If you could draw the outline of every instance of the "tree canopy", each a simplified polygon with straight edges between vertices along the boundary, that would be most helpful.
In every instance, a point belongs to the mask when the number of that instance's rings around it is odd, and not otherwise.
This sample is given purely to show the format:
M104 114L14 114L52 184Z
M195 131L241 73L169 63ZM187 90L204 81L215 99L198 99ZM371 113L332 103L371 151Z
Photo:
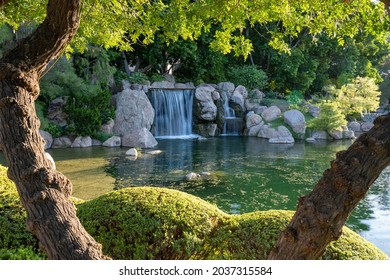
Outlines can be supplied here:
M204 0L200 1L180 0L125 0L103 1L85 0L82 5L81 22L79 30L72 43L79 50L85 49L88 41L108 48L115 47L125 50L131 50L133 45L137 42L147 44L154 41L156 33L160 33L167 43L175 41L179 38L194 40L214 26L218 27L210 44L212 48L226 54L232 52L238 55L247 56L253 49L253 44L245 35L245 28L260 24L277 23L281 28L267 30L270 45L276 49L282 51L289 52L290 48L284 39L288 37L297 37L304 31L309 33L315 43L319 34L324 33L337 37L341 45L346 37L352 37L362 31L372 34L381 34L388 29L389 24L383 3L375 3L370 0L332 0L328 2L307 0L298 1L284 0ZM7 4L0 9L0 23L6 23L17 28L21 23L40 22L44 19L46 11L45 6L48 1L40 0L35 1L27 0L20 1L1 1Z

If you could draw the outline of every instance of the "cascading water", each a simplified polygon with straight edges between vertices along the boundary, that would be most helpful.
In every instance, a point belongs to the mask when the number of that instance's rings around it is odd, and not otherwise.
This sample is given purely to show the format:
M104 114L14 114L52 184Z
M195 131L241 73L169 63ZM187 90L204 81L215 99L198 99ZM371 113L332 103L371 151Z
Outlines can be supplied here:
M224 103L223 105L225 113L224 120L224 125L223 129L222 136L236 136L241 135L242 125L242 119L238 117L236 117L234 109L229 106L229 98L224 93L223 97Z
M193 89L151 89L151 103L155 110L154 133L155 138L188 138L195 137L192 133L192 118L193 96Z

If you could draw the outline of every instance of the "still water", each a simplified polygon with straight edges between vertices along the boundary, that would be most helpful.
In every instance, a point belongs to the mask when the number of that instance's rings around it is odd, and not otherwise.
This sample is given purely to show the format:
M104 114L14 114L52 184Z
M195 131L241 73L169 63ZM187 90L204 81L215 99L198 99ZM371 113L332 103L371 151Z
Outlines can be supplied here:
M146 150L142 151L142 155L135 160L125 155L126 149L100 147L76 149L55 149L49 150L56 162L57 168L71 179L74 185L73 195L85 199L91 199L111 190L129 186L157 186L178 189L202 198L216 205L226 212L236 214L259 210L278 209L295 210L298 197L308 194L338 151L348 148L352 141L344 141L308 143L300 142L290 145L282 145L268 144L267 140L251 137L217 137L202 141L191 139L182 140L176 139L159 139L158 154L148 154ZM379 177L365 198L354 211L347 225L390 255L390 169L388 168ZM190 172L205 173L199 181L186 182L183 177Z

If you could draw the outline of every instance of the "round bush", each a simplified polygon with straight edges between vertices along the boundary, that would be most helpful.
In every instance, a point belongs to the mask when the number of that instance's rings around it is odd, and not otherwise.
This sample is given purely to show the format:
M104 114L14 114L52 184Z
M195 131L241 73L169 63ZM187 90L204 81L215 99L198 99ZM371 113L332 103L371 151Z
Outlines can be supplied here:
M138 187L115 191L79 205L78 215L89 233L102 243L104 253L116 259L265 259L275 244L279 236L290 220L293 215L293 211L262 211L238 215L229 215L221 211L216 207L196 197L179 191L162 188ZM344 232L339 240L330 244L321 258L325 259L387 259L389 257L372 244L344 226Z

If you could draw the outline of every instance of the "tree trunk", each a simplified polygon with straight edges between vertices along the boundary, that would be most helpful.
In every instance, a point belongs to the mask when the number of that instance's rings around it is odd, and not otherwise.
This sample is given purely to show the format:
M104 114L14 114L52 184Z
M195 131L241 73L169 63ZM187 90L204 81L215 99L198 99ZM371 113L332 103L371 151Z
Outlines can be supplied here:
M59 57L79 26L80 8L80 0L50 0L47 7L47 17L34 33L20 42L0 60L0 142L1 148L9 164L8 175L15 182L21 201L27 212L27 224L30 231L38 237L41 247L47 254L50 259L98 259L105 258L102 253L101 246L87 233L78 220L75 207L69 199L72 189L71 182L62 174L57 172L46 156L44 149L44 142L39 133L39 120L36 115L34 103L39 94L39 80L41 74L51 60Z
M350 214L357 204L366 194L372 184L380 174L390 163L390 114L376 119L374 127L367 133L360 136L351 146L348 150L337 153L336 159L331 162L331 168L326 170L312 192L308 196L300 198L295 215L281 236L273 250L267 258L272 259L319 259L330 242L338 239L342 232L342 228Z

